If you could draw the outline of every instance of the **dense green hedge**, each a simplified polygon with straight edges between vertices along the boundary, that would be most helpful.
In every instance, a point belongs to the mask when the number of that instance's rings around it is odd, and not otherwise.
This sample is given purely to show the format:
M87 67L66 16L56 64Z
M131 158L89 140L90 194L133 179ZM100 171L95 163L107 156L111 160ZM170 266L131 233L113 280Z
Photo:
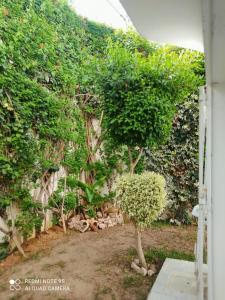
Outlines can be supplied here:
M193 206L197 204L198 200L198 119L199 115L198 96L194 95L182 104L178 106L178 112L174 120L171 137L169 141L158 149L146 152L147 160L147 168L161 173L166 177L167 183L169 206L165 217L170 219L177 220L183 223L187 223L191 222L191 215L190 213Z
M177 106L177 112L173 122L172 132L169 141L165 144L156 149L152 149L146 152L147 162L147 169L154 171L159 172L165 176L167 181L168 197L169 202L168 209L164 217L171 219L173 221L177 220L183 223L190 223L192 220L191 211L194 205L198 203L198 147L199 109L199 104L198 100L199 96L199 91L198 87L205 85L205 75L204 58L203 54L198 53L194 65L194 71L198 78L198 84L196 84L196 88L190 96Z

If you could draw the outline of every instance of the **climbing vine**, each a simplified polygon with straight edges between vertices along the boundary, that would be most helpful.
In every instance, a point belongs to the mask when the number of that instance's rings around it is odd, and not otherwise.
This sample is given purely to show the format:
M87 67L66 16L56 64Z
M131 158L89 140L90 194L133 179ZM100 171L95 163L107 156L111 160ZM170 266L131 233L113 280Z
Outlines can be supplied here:
M159 149L146 152L147 160L147 168L161 173L166 177L168 189L168 208L164 217L174 222L177 221L184 223L191 223L191 211L194 205L196 205L198 201L198 113L198 99L197 95L193 95L183 104L178 106L178 112L174 120L172 132L170 139L167 144L160 147Z
M204 56L199 53L195 53L195 60L192 67L198 79L195 89L191 95L182 103L177 106L177 112L173 120L171 136L166 144L154 149L146 151L146 168L150 170L158 172L164 175L167 181L168 199L168 207L163 217L175 223L180 222L188 224L188 223L192 222L191 212L194 205L198 203L198 147L199 107L198 96L199 92L198 87L205 85L204 71Z

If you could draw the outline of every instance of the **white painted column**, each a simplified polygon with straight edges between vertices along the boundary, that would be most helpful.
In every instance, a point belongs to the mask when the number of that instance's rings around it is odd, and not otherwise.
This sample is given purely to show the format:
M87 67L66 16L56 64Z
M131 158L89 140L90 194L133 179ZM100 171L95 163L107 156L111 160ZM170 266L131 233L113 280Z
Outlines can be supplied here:
M209 274L209 300L220 300L225 299L225 84L214 84L212 87L212 107L211 148L211 209L209 209L208 242L208 252Z
M225 0L202 0L203 8L203 17L204 39L206 59L207 90L208 104L208 114L209 118L208 122L207 149L207 159L208 166L207 170L208 182L207 181L209 210L208 211L208 277L208 300L225 300Z

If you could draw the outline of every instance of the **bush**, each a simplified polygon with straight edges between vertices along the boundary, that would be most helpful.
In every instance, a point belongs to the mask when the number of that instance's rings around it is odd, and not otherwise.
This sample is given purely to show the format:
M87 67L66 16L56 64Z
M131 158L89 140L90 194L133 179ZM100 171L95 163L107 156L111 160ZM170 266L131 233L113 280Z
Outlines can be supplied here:
M165 181L164 177L156 173L152 172L146 172L140 175L138 174L130 175L132 174L127 174L120 177L117 183L116 190L117 195L116 199L117 203L123 212L127 214L134 222L137 226L142 227L149 227L153 221L155 221L162 212L166 204L166 200Z
M164 177L156 173L152 172L145 172L140 175L138 174L129 174L121 176L118 181L116 186L117 198L116 196L117 203L124 213L128 215L136 227L137 249L139 260L142 266L147 270L147 264L144 255L141 239L141 235L140 228L149 227L153 221L155 221L163 210L166 204L166 200L165 181Z

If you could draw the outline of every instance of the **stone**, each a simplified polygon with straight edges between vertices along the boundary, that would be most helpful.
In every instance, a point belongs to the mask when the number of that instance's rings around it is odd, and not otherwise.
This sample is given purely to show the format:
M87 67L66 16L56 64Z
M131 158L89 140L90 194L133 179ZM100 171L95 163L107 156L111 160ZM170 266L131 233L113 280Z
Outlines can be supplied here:
M146 276L148 272L144 267L141 267L141 268L134 262L131 263L131 268L137 272L138 273L144 276Z
M134 262L131 263L131 268L137 272L138 273L140 273L140 269L141 270L139 266Z
M105 229L107 227L106 224L102 223L98 223L98 228L101 229Z
M147 269L146 269L143 267L141 267L141 274L144 276L146 276L148 272Z
M152 270L150 268L147 272L148 276L150 276L150 277L156 273Z
M117 212L112 212L108 213L109 217L112 218L117 218Z
M108 227L113 227L114 225L111 219L109 219L108 222Z
M111 221L113 226L117 225L117 218L111 218Z
M99 210L97 213L97 218L102 218L103 216L101 212Z
M149 269L150 269L156 273L157 272L157 268L155 264L151 264L149 267Z
M121 225L124 224L124 219L122 214L121 213L117 215L117 223Z

